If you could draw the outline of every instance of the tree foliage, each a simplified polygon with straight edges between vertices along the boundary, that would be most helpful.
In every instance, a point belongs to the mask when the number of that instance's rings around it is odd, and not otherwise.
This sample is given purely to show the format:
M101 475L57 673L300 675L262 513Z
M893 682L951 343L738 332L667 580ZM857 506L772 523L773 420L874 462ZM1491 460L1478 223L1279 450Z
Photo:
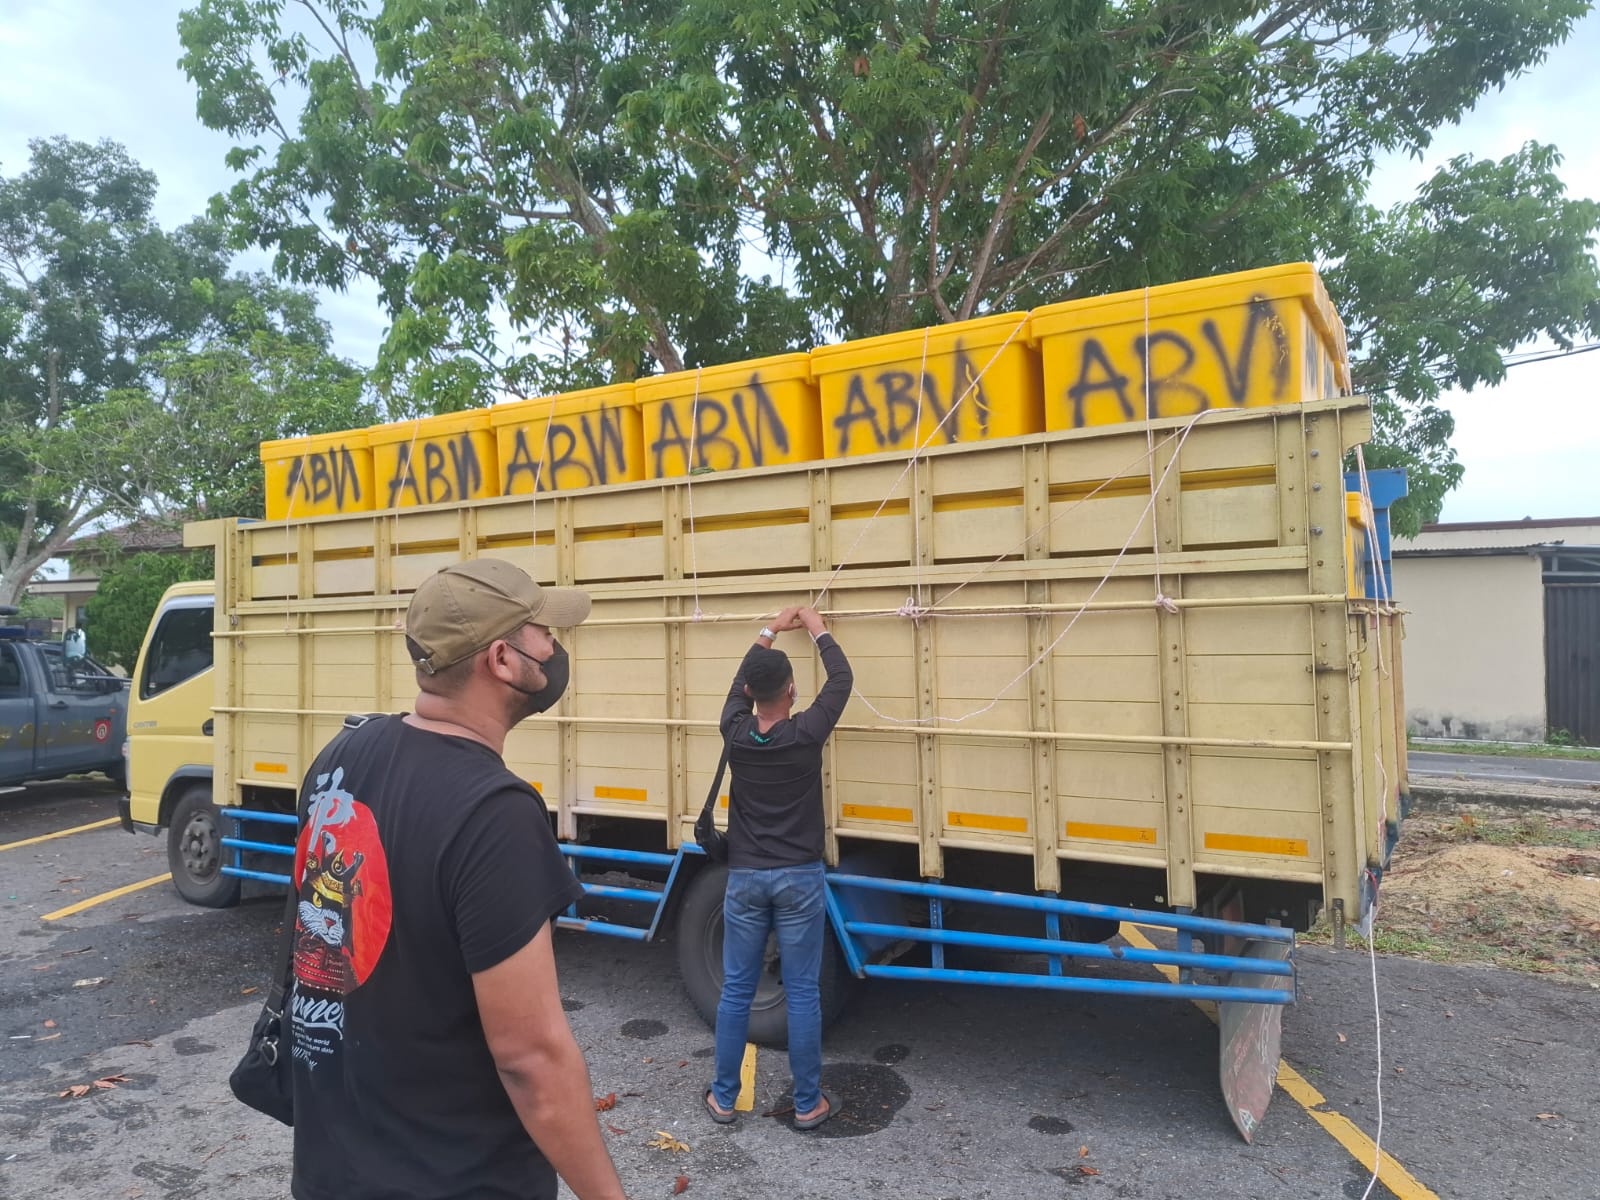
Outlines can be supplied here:
M212 578L213 561L210 549L175 553L141 553L129 557L110 559L86 608L85 625L91 654L103 663L132 672L147 629L165 590L174 583Z
M1441 389L1495 381L1502 352L1537 335L1565 344L1596 329L1600 283L1590 251L1600 208L1565 196L1552 148L1531 145L1502 162L1452 161L1408 203L1381 212L1363 200L1379 155L1423 152L1439 126L1467 118L1477 98L1538 63L1588 8L1587 0L1087 0L639 0L529 5L509 0L200 0L179 23L203 121L239 140L229 159L242 178L216 206L241 238L274 249L290 277L338 287L359 273L376 279L393 321L381 365L440 410L481 402L491 386L525 392L792 348L1283 261L1322 262L1353 334L1360 383L1379 394L1384 454L1413 466L1419 514L1431 514L1457 476ZM778 265L779 283L749 267Z
M60 138L34 141L28 168L0 181L0 603L10 602L35 571L77 533L102 519L207 508L215 515L248 511L257 439L361 422L360 387L354 371L328 356L328 332L310 297L261 277L229 272L231 254L222 225L206 219L167 232L150 219L157 181L111 142L92 145Z

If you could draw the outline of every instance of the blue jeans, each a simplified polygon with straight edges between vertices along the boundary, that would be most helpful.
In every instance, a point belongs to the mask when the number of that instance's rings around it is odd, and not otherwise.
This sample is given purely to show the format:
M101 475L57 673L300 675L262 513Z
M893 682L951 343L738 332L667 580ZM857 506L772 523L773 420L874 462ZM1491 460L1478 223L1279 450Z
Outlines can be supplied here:
M788 1051L796 1113L809 1113L821 1104L821 1022L819 980L825 931L824 865L819 862L795 867L730 870L724 901L724 982L717 1013L713 1097L720 1107L731 1110L737 1098L751 1006L762 973L769 932L776 931L786 997L788 1024Z

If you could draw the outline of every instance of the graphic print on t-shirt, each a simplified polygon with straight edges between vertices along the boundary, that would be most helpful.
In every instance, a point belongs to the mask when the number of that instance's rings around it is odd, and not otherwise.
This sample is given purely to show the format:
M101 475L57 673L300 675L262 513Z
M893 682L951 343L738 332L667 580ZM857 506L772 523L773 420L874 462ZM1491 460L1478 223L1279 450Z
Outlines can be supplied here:
M338 1054L343 1035L344 999L367 980L381 955L391 928L392 908L387 862L372 812L343 786L343 768L316 776L306 823L297 845L295 876L301 883L294 941L294 991L292 1005L295 1056L312 1069Z

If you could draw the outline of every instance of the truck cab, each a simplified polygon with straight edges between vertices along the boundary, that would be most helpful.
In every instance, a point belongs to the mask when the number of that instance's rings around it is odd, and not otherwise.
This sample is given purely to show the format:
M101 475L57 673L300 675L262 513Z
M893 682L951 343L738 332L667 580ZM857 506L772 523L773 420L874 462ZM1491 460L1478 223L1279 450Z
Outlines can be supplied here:
M221 875L221 825L212 797L213 761L213 585L210 580L175 584L166 591L151 622L135 668L129 706L128 791L122 822L129 831L156 834L168 830L168 855L177 888L190 902L221 907L238 899L238 881Z
M22 626L0 624L0 786L54 779L98 770L120 784L125 778L124 744L128 707L127 680L114 675L85 654L72 654L65 643L36 639ZM10 618L14 610L0 609L0 623Z

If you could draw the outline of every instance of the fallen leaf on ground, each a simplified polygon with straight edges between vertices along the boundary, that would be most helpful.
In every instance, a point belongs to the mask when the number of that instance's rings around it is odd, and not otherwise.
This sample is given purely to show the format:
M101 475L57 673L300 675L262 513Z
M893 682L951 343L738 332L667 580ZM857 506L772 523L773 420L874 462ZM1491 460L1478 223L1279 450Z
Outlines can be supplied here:
M71 1085L67 1088L59 1093L59 1098L81 1098L88 1095L92 1091L92 1086L88 1084L82 1084L78 1085Z
M789 1114L795 1111L792 1105L775 1109L763 1113L762 1117L776 1117Z
M682 1060L678 1063L678 1067L682 1068L688 1066L689 1064L688 1060Z
M626 1128L622 1127L610 1123L606 1123L606 1128L612 1133L618 1135L626 1134L630 1131Z
M1346 1035L1342 1033L1337 1033L1336 1035L1339 1042L1341 1043L1345 1043L1349 1040Z
M1079 1154L1079 1158L1086 1158L1090 1152L1086 1145L1080 1147Z
M690 1146L676 1138L668 1132L658 1130L654 1139L647 1143L649 1147L663 1150L675 1154L690 1151Z
M61 1033L58 1032L33 1039L40 1042L54 1040L61 1037Z
M105 977L90 977L75 981L72 985L75 988L80 988L96 986L105 982Z
M689 1180L687 1176L679 1175L676 1179L673 1187L672 1194L676 1195L681 1194L686 1191L689 1185Z
M45 963L47 964L36 965L31 968L31 971L40 972L52 969L55 964Z
M615 1092L611 1092L604 1096L595 1098L594 1102L595 1110L599 1112L610 1111L617 1105L617 1096Z
M58 884L63 884L76 882L80 882L85 877L66 877L58 880Z
M249 995L257 992L259 988L255 986L242 989L240 995Z
M115 1074L93 1080L93 1087L101 1089L115 1089L119 1083L128 1082L128 1077L122 1074Z
M70 957L87 953L93 950L93 946L87 946L82 948L63 952L59 957Z
M52 1019L46 1019L43 1023L44 1028L55 1028L57 1023Z
M154 1044L150 1041L141 1039L133 1039L122 1044L129 1045L136 1045L148 1048L152 1048Z
M1551 1120L1560 1118L1560 1114L1556 1113L1537 1113L1537 1119L1542 1120Z
M1080 1174L1086 1176L1098 1176L1100 1171L1092 1167L1081 1165L1076 1168Z

